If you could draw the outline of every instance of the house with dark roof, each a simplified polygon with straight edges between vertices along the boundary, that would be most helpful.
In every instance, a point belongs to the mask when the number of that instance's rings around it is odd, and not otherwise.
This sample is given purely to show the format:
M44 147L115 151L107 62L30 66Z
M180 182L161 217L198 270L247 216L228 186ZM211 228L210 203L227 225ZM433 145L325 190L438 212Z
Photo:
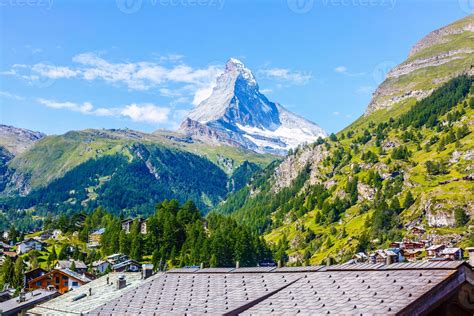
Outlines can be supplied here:
M472 315L474 311L473 297L474 285L474 272L469 264L459 261L407 263L380 264L361 263L327 266L293 267L200 268L196 267L174 269L159 275L88 312L88 315L160 315L171 314L182 315L189 314L202 315L206 314L217 315L292 315L296 314L311 315Z
M134 219L133 218L129 218L121 221L122 230L124 230L126 234L130 233L131 228L134 221L137 220L140 227L140 233L142 234L146 234L147 232L147 220L142 218L138 218Z
M70 292L64 294L56 298L37 306L27 313L31 315L60 316L87 315L88 313L112 300L122 296L125 293L132 290L137 287L150 281L154 278L159 277L159 273L145 280L140 273L120 273L110 273L102 277L88 283Z
M26 315L27 311L32 308L36 305L49 300L60 295L57 291L50 291L42 289L38 289L31 292L25 293L21 293L20 296L16 297L0 303L0 314L3 316Z
M447 246L440 244L436 244L438 245L433 245L427 248L426 247L427 257L429 258L441 257L441 251L445 249L446 247Z
M39 277L47 273L47 271L39 267L28 271L23 274L24 278L24 288L27 288L28 286L29 281L30 281Z
M112 271L117 272L136 272L141 271L141 264L138 262L132 259L128 259L128 260L115 264L112 267Z
M46 246L44 242L37 240L33 238L28 238L16 244L17 248L17 254L23 254L28 252L32 250L42 251Z
M28 289L45 289L49 290L54 289L62 294L71 290L79 287L91 281L91 279L83 275L68 269L54 269L38 277L33 279L28 282Z
M86 272L87 270L87 266L83 261L79 260L70 259L68 260L58 260L54 266L55 269L70 269L72 268L74 262L75 267L75 271L82 274Z
M462 260L463 256L463 251L461 248L451 247L450 248L446 248L441 251L440 254L441 257L444 258L451 260Z

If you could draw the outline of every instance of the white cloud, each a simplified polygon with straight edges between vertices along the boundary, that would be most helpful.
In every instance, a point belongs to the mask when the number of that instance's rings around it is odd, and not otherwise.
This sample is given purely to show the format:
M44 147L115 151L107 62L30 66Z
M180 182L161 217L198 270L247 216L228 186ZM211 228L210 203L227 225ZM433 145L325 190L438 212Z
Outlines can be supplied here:
M140 105L132 104L124 107L120 113L123 116L131 118L135 122L143 122L160 124L161 123L166 123L168 120L168 116L170 112L169 108L162 107L158 107L154 105L150 104Z
M269 68L265 69L262 69L257 72L268 79L273 79L291 84L301 85L305 84L312 79L312 75L306 72L295 71L285 68Z
M4 71L0 74L17 76L28 81L36 81L42 78L60 79L77 78L88 81L101 80L112 85L124 85L131 90L137 90L142 91L157 88L162 90L163 95L172 97L175 92L182 102L185 93L188 98L198 100L202 98L203 93L214 86L216 77L222 73L222 66L212 65L201 68L194 68L182 63L165 66L157 62L140 61L136 62L122 62L116 63L108 61L95 52L85 52L72 57L73 65L67 66L51 65L43 62L32 65L13 65L10 70ZM183 56L175 54L171 54L157 58L161 61L179 62ZM185 87L177 88L178 92L171 90L165 86L169 84L185 85Z
M364 72L353 73L348 71L348 68L345 66L339 66L335 68L334 69L335 72L343 74L350 77L353 77L366 75L366 73Z
M11 99L19 101L24 100L24 98L15 94L11 93L7 91L0 91L0 97L4 98Z
M41 98L36 100L44 106L55 109L64 109L88 115L102 116L121 117L128 118L135 122L141 122L153 124L159 124L168 123L169 117L171 110L170 108L157 106L153 104L132 104L121 107L115 107L109 108L101 107L97 108L89 102L85 102L81 104L67 101L65 102L60 102L53 100L43 99Z
M340 73L346 73L347 71L347 67L345 66L339 66L335 68L334 71Z
M333 115L338 116L341 114L340 112L336 111L332 113Z
M86 114L92 114L93 106L92 104L88 102L84 102L83 104L79 104L71 102L59 102L52 100L45 99L39 98L38 101L41 104L47 107L55 109L65 109Z
M71 69L67 67L50 65L42 63L37 63L39 64L36 64L31 68L32 72L33 72L41 76L53 79L65 78L69 78L76 77L79 73L78 71L74 70Z

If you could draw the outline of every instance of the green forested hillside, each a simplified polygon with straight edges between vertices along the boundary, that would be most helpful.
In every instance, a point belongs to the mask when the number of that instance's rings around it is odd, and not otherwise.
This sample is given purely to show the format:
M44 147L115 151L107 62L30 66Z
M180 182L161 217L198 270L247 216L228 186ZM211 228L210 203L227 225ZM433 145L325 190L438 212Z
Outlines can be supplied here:
M178 139L175 134L172 139L170 134L148 134L127 130L88 130L69 132L63 135L46 137L37 142L26 151L16 156L3 154L0 168L1 206L4 211L0 226L8 225L12 219L26 227L31 227L35 221L49 213L56 214L91 210L99 206L106 207L108 211L117 214L149 214L157 204L165 199L176 199L183 203L188 200L194 201L199 208L205 212L218 203L230 192L237 190L244 186L253 173L273 160L275 156L258 154L241 149L224 146L212 146L186 139Z
M313 144L296 150L281 163L270 166L245 188L230 197L215 210L222 213L231 213L234 218L265 234L267 240L278 247L280 257L293 263L302 262L320 263L325 257L331 257L339 261L345 260L356 251L369 251L409 235L408 228L414 225L424 225L433 236L441 240L445 237L460 245L467 243L472 236L468 231L469 219L474 212L474 132L474 97L473 78L465 75L451 80L430 95L396 117L388 117L376 124L368 118L367 128L357 128L349 129ZM298 167L298 177L292 178L292 171ZM291 185L281 186L290 179Z

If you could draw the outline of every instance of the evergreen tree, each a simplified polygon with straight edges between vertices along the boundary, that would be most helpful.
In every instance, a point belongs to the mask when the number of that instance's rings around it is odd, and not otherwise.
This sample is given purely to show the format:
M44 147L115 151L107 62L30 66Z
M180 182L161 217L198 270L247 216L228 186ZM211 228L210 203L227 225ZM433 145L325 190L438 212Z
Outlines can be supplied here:
M16 288L19 288L23 286L23 261L21 257L18 257L15 262L14 267L14 274L12 282L12 286Z
M461 227L467 224L469 220L469 216L465 211L463 208L459 207L455 209L455 220L456 226Z
M76 266L75 261L72 261L72 262L69 269L72 271L76 271Z
M11 286L13 286L14 277L15 273L14 264L12 260L9 256L6 256L5 260L2 266L1 267L2 284L8 284Z
M405 199L403 204L403 208L407 209L408 208L413 204L415 200L410 190L406 194Z

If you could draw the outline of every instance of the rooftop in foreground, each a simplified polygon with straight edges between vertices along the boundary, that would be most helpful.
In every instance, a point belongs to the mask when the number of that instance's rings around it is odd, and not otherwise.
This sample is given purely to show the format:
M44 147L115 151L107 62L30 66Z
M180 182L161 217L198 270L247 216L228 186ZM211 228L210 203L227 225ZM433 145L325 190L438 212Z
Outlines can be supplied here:
M471 267L466 262L452 262L400 263L388 265L374 264L350 264L330 266L267 268L239 268L175 269L152 277L139 285L121 293L114 298L103 299L101 304L86 310L75 310L90 315L117 315L202 314L223 315L310 314L357 314L416 315L449 310L457 315L472 315L474 311L471 294L474 289L474 275ZM62 304L71 304L65 299ZM56 300L59 304L61 297Z

